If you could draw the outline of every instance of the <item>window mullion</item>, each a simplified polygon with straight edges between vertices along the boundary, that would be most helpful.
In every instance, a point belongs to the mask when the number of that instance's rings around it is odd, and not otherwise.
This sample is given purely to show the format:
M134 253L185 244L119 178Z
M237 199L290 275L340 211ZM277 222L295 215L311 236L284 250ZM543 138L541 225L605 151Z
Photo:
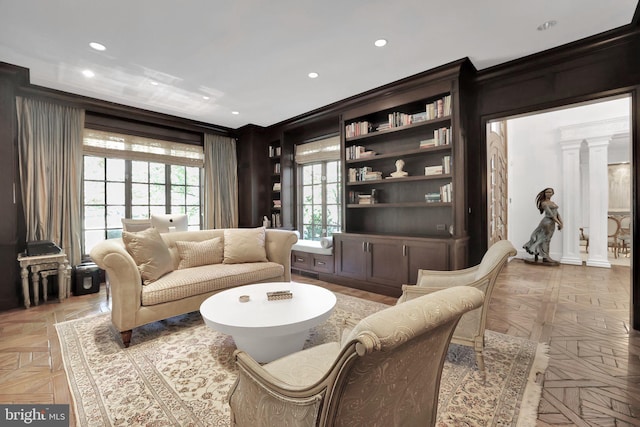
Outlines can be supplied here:
M132 163L130 160L126 160L125 163L125 218L132 218Z

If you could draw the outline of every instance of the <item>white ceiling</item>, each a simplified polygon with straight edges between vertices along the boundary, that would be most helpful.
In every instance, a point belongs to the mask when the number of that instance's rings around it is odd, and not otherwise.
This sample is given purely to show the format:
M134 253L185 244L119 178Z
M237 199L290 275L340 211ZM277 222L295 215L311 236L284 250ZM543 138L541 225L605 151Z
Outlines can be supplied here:
M230 1L212 0L109 0L0 0L0 61L28 68L33 84L231 128L237 128L249 123L265 127L351 96L467 56L479 70L631 23L638 0L483 0L319 0ZM551 19L558 24L547 31L538 31L537 26ZM88 46L91 41L101 42L108 50L99 53ZM388 39L387 47L377 48L373 43L378 38ZM85 78L81 72L86 68L95 71L95 78ZM311 70L320 74L315 80L306 77Z

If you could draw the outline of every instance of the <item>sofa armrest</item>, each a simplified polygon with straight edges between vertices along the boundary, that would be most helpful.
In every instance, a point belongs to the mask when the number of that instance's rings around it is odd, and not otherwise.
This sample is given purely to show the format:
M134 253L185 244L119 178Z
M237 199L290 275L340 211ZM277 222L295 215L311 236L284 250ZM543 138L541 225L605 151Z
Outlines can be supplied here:
M291 249L298 239L297 235L293 231L273 229L266 229L265 242L266 253L269 261L284 265L284 281L291 281Z
M126 331L135 327L135 317L141 305L142 282L139 270L132 257L126 250L121 239L110 239L99 243L91 250L90 255L93 261L106 272L111 289L112 307L112 321L119 331Z

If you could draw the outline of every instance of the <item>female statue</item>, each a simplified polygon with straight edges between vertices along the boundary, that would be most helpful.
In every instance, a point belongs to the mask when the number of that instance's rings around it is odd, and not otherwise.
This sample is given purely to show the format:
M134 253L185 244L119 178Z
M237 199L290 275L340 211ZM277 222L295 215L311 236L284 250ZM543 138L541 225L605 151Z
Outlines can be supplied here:
M537 262L539 257L542 257L542 262L548 265L558 265L558 262L550 258L549 251L550 242L557 224L558 231L562 229L563 223L558 211L558 207L555 202L551 201L551 197L555 194L553 188L546 188L536 195L536 205L538 209L544 216L537 227L532 233L529 241L522 247L535 257L535 262Z

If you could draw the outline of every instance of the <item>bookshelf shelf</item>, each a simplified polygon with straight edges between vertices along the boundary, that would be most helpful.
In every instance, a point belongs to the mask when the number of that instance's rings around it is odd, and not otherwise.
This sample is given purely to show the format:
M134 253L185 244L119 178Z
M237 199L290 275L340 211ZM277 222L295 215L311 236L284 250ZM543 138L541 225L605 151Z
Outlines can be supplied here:
M349 186L364 186L369 185L392 184L397 184L401 183L422 181L437 180L451 180L452 176L451 174L439 174L435 175L428 175L412 176L396 178L388 178L377 180L368 180L348 182L346 185Z
M446 117L423 121L381 130L374 130L364 134L345 138L347 142L351 142L384 136L389 136L389 134L399 133L422 128L425 127L432 127L436 125L443 125L443 126L451 121L451 116L444 116Z
M352 208L356 209L369 208L426 208L447 207L451 207L452 204L449 202L407 202L403 203L385 203L363 204L348 204L347 208L351 209Z

